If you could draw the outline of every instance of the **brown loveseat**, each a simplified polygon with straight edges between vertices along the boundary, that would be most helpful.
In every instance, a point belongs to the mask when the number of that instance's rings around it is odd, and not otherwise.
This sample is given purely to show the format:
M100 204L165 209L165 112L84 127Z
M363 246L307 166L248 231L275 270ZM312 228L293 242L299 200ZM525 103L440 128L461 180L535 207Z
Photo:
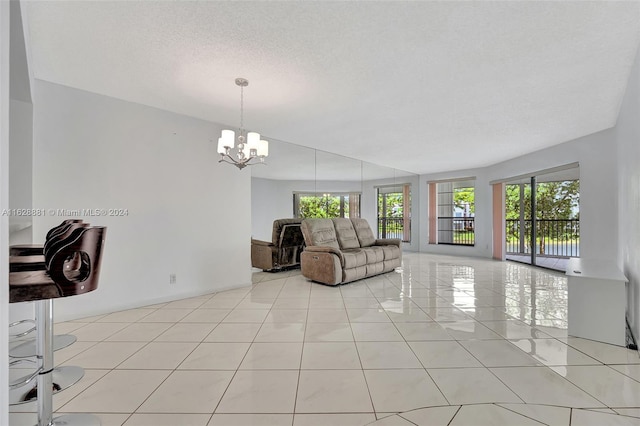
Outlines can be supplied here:
M330 285L336 285L391 271L401 264L400 239L376 239L367 221L360 218L335 218L333 219L306 219L302 221L302 232L304 236L306 246L301 255L301 264L302 274L311 280Z
M258 240L252 238L251 243L251 257L252 267L258 268L268 271L275 271L291 267L298 266L300 262L300 254L304 247L304 239L300 228L302 219L298 218L275 219L273 225L271 242Z

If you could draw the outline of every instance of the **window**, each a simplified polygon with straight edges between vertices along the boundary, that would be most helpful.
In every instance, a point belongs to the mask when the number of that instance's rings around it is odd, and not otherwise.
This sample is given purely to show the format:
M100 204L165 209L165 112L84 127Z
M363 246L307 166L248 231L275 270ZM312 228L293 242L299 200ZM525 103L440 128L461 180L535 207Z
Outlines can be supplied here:
M475 244L475 224L474 220L475 212L475 179L468 179L457 181L441 182L437 183L437 244L463 245L472 246Z
M545 257L579 257L580 226L579 213L579 180L554 180L555 176L540 175L535 177L535 184L531 186L531 179L521 181L515 184L507 183L505 187L506 247L507 259L520 261L535 264L536 256ZM534 252L535 256L530 256Z
M294 217L307 218L360 217L360 194L358 193L294 193Z
M378 238L398 238L405 242L410 242L411 238L411 205L410 184L403 185L383 186L376 188L377 192L378 206L377 210L378 232Z

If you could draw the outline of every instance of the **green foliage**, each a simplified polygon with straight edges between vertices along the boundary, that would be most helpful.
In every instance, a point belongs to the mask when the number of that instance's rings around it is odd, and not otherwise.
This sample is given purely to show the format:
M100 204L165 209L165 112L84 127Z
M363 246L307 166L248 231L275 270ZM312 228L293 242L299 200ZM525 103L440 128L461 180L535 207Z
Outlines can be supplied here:
M469 187L467 188L458 188L454 189L453 200L455 207L461 209L465 210L468 215L475 215L475 192L474 187ZM468 208L468 210L464 209Z
M473 230L471 231L462 230L460 231L453 231L453 243L461 245L475 245L475 234Z
M349 207L348 196L344 196L344 211L341 215L340 206L340 196L322 195L324 196L301 196L299 203L299 214L301 218L324 218L345 217L349 217Z
M536 203L537 215L539 219L571 219L578 218L577 210L579 203L579 180L573 180L575 181L551 182L542 183L537 185Z
M518 219L520 216L520 205L521 189L520 185L506 185L506 204L505 213L506 219ZM525 210L524 219L530 219L531 215L531 204L530 200L531 196L531 189L530 185L524 185L524 198Z
M578 219L579 191L579 180L572 181L552 182L545 182L537 184L536 202L537 218L542 219ZM520 185L506 185L506 219L518 219L520 216ZM531 186L527 184L524 187L524 218L528 220L531 219Z
M536 219L563 220L579 219L579 180L571 181L537 183L536 200ZM560 241L575 240L579 239L579 230L569 222L561 225L554 225L552 233L549 222L540 221L536 231L538 237L536 243L539 254L544 254L546 244ZM516 242L520 237L520 232L524 233L526 245L530 247L531 223L531 186L527 183L523 188L523 216L525 220L525 229L520 230L518 226L507 226L506 237L508 242ZM521 210L521 189L520 185L506 185L506 219L520 219ZM549 239L550 234L554 234L554 240Z
M403 194L401 193L378 194L378 217L397 218L402 218L404 205L403 200ZM386 217L384 206L386 200Z
M409 215L411 202L409 194L409 200L404 200L403 191L398 192L386 193L378 193L377 205L378 225L378 237L383 238L401 238L405 241L410 241L410 232L405 233L404 224L404 208L406 203Z

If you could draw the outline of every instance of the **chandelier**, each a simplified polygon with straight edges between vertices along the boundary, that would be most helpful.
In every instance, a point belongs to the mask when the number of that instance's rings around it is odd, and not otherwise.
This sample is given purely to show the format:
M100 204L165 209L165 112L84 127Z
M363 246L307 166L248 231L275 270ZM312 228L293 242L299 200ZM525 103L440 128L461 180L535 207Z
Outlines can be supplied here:
M235 84L239 86L241 90L240 105L240 127L238 131L237 144L237 153L231 154L235 144L235 132L232 130L222 130L221 136L218 140L217 152L221 155L219 162L224 162L235 165L240 169L250 165L261 164L266 164L264 161L268 154L268 141L260 139L260 134L255 132L247 132L245 138L245 131L243 128L243 93L244 87L248 86L249 82L243 78L236 78Z

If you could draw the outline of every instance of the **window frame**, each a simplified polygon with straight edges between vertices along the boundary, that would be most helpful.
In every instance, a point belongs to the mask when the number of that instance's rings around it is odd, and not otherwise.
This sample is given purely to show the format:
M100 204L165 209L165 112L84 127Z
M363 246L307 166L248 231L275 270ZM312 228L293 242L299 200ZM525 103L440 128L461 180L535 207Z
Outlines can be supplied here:
M429 182L430 189L435 189L435 195L430 197L430 201L435 203L435 207L429 209L430 216L435 215L435 217L430 217L430 232L436 232L434 239L432 235L429 240L429 244L461 246L466 247L475 247L475 203L476 181L476 177L468 177L468 178L444 180L433 182ZM458 215L456 211L455 194L463 189L472 189L473 193L473 202L468 204L468 214Z
M392 219L402 219L402 234L401 241L407 244L411 242L412 227L411 216L412 184L408 182L379 185L374 186L376 199L376 222L377 238L399 238L393 232L391 236L385 234L386 227L381 223L381 219ZM380 208L380 196L390 194L402 194L402 203L403 215L398 218L391 216L381 216ZM388 191L398 188L401 190Z

